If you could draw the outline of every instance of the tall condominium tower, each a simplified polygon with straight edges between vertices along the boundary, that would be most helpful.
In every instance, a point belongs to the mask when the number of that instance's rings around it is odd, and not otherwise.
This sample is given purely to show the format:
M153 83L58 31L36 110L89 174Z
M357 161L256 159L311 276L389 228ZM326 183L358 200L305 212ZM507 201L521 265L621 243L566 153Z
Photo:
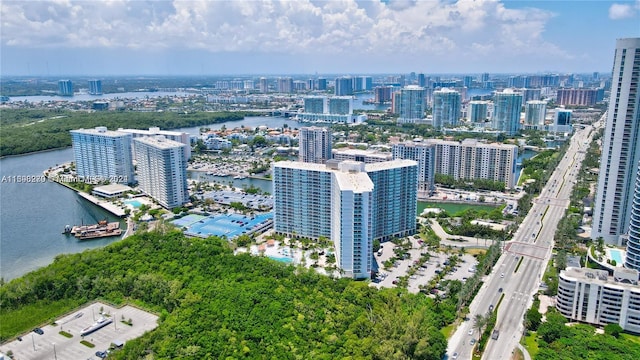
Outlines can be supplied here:
M80 129L70 131L72 140L77 176L86 182L93 183L108 181L112 183L134 183L134 171L131 148L132 135L130 134L114 131L110 131L105 127L97 127L94 129Z
M73 85L71 80L59 80L58 83L58 95L63 96L73 96L74 92L73 91Z
M508 135L515 135L520 129L520 117L522 105L522 95L516 93L511 89L505 89L503 92L495 94L494 104L493 125L494 129L504 132Z
M96 80L89 80L89 94L92 95L102 95L102 84L101 80L100 80L94 79Z
M540 129L544 125L546 114L546 101L533 100L531 101L527 101L525 107L525 120L524 122L525 126L536 129Z
M329 114L334 114L349 115L353 113L353 101L352 97L344 96L337 96L333 97L329 97L327 104Z
M625 267L640 271L640 163L639 161L637 171L635 187L635 192L632 204L629 231L629 238L627 244L627 252L626 256Z
M281 93L289 93L293 92L293 79L290 77L285 77L283 78L278 78L277 83L277 91Z
M315 96L311 97L304 97L304 113L315 113L320 114L325 113L325 109L327 100L327 98L323 96Z
M418 163L418 178L417 185L419 191L431 191L435 189L434 181L435 175L435 145L428 142L408 142L404 143L393 144L392 151L394 159L407 159L415 161Z
M335 79L335 85L334 94L337 96L344 96L353 95L353 82L351 77L341 77Z
M186 145L185 150L185 161L189 160L191 156L191 147L190 136L188 133L182 132L170 131L162 130L158 127L152 127L147 130L137 129L130 129L118 128L118 132L128 133L132 135L134 139L140 137L155 136L159 135L163 136L167 139L179 142ZM135 143L132 143L132 149L135 154Z
M478 124L483 124L487 120L488 114L488 109L489 101L481 101L477 100L475 101L469 101L468 119L471 123Z
M457 126L461 115L461 96L457 91L445 88L433 92L433 126L437 129L450 126Z
M268 93L269 91L269 86L268 79L265 77L261 77L259 80L259 89L261 93Z
M416 179L417 163L409 160L398 160L369 164L353 161L342 161L330 160L326 165L287 161L273 163L274 228L277 233L314 238L325 237L331 239L334 245L337 263L346 276L356 278L368 278L371 272L372 246L374 239L386 240L396 236L406 236L415 233L416 223Z
M398 123L415 123L424 119L425 115L425 93L424 88L414 85L410 85L400 89L399 100L399 114Z
M603 238L609 244L620 244L620 236L628 230L633 200L633 187L636 181L637 174L636 167L640 158L640 92L637 87L640 80L640 38L617 39L614 61L611 91L603 140L601 159L591 235L593 239Z
M300 129L299 136L299 161L307 163L324 163L331 158L332 136L329 128L319 127L304 127Z
M172 208L183 205L189 201L186 169L187 165L184 154L186 145L160 136L138 138L134 139L135 147L135 157L137 166L139 189L156 200L161 205L166 208Z

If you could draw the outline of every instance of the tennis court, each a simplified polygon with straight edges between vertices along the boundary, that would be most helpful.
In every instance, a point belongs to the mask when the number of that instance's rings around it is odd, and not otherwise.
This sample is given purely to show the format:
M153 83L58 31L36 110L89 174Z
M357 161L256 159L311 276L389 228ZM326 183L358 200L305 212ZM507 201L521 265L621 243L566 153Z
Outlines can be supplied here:
M271 227L273 217L272 213L267 213L253 216L238 214L224 214L206 217L197 215L189 215L172 222L181 227L187 227L185 234L205 238L211 236L223 236L229 239L233 238L242 234L248 234Z

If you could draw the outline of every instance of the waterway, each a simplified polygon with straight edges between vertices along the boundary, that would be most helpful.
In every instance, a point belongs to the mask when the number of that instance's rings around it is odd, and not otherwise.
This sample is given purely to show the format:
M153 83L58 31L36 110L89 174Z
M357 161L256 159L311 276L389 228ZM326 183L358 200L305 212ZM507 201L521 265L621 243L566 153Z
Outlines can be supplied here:
M50 167L74 160L72 148L64 149L0 159L0 178L5 180L0 186L0 276L6 281L20 276L52 262L56 256L60 254L81 252L87 249L102 247L119 239L115 237L80 241L71 236L60 234L66 224L94 223L105 218L112 222L118 219L100 208L79 197L75 192L55 183L18 183L11 180L15 177L32 175L37 176ZM229 128L244 126L251 127L262 125L281 127L285 124L293 128L302 126L297 122L289 119L274 117L249 117L244 120L203 126L215 129L225 126ZM268 193L272 193L271 181L251 178L237 179L230 177L217 177L195 172L190 176L204 180L215 181L225 184L232 183L236 188L255 186ZM192 134L198 134L200 127L177 129Z

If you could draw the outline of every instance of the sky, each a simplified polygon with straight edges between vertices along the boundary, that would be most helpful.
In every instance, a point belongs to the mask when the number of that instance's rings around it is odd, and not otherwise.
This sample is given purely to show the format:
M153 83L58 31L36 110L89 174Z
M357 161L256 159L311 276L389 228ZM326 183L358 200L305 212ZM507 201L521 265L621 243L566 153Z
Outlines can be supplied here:
M616 38L640 37L640 0L593 1L441 0L370 0L292 0L282 1L232 0L220 1L190 0L160 1L150 0L82 0L19 1L1 0L0 5L0 76L150 75L299 74L361 74L422 72L427 74L472 73L611 72Z

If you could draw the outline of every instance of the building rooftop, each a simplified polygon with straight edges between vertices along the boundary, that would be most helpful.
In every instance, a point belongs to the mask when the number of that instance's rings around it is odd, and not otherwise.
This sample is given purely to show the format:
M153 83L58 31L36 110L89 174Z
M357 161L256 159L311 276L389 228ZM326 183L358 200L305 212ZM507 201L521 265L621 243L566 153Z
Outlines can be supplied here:
M186 145L182 143L165 138L164 136L158 135L159 136L137 138L133 139L134 142L146 144L160 149L169 149L176 148L185 147Z
M368 172L378 171L391 169L404 167L411 166L417 166L418 164L416 161L403 159L396 159L396 160L367 164L365 166L365 170Z
M609 273L605 270L601 270L585 268L568 267L560 273L566 277L580 281L603 285L612 285L629 287L630 286L636 288L640 291L640 287L638 284L638 273L636 270L623 268L616 269L613 276L609 276Z
M75 133L93 135L97 135L111 137L118 137L129 136L129 134L121 132L109 130L105 127L97 127L93 129L78 129L69 131L72 133Z
M147 130L141 129L129 129L119 128L117 131L129 133L141 134L150 135L160 135L177 136L181 136L186 133L180 132L163 130L159 130L161 129L157 127L152 127Z
M363 172L352 172L334 171L334 175L338 185L341 190L346 191L352 191L356 193L372 192L374 187L373 183L367 174Z
M106 194L116 194L132 190L131 187L125 185L119 184L108 184L110 185L105 185L96 187L95 186L94 191Z

